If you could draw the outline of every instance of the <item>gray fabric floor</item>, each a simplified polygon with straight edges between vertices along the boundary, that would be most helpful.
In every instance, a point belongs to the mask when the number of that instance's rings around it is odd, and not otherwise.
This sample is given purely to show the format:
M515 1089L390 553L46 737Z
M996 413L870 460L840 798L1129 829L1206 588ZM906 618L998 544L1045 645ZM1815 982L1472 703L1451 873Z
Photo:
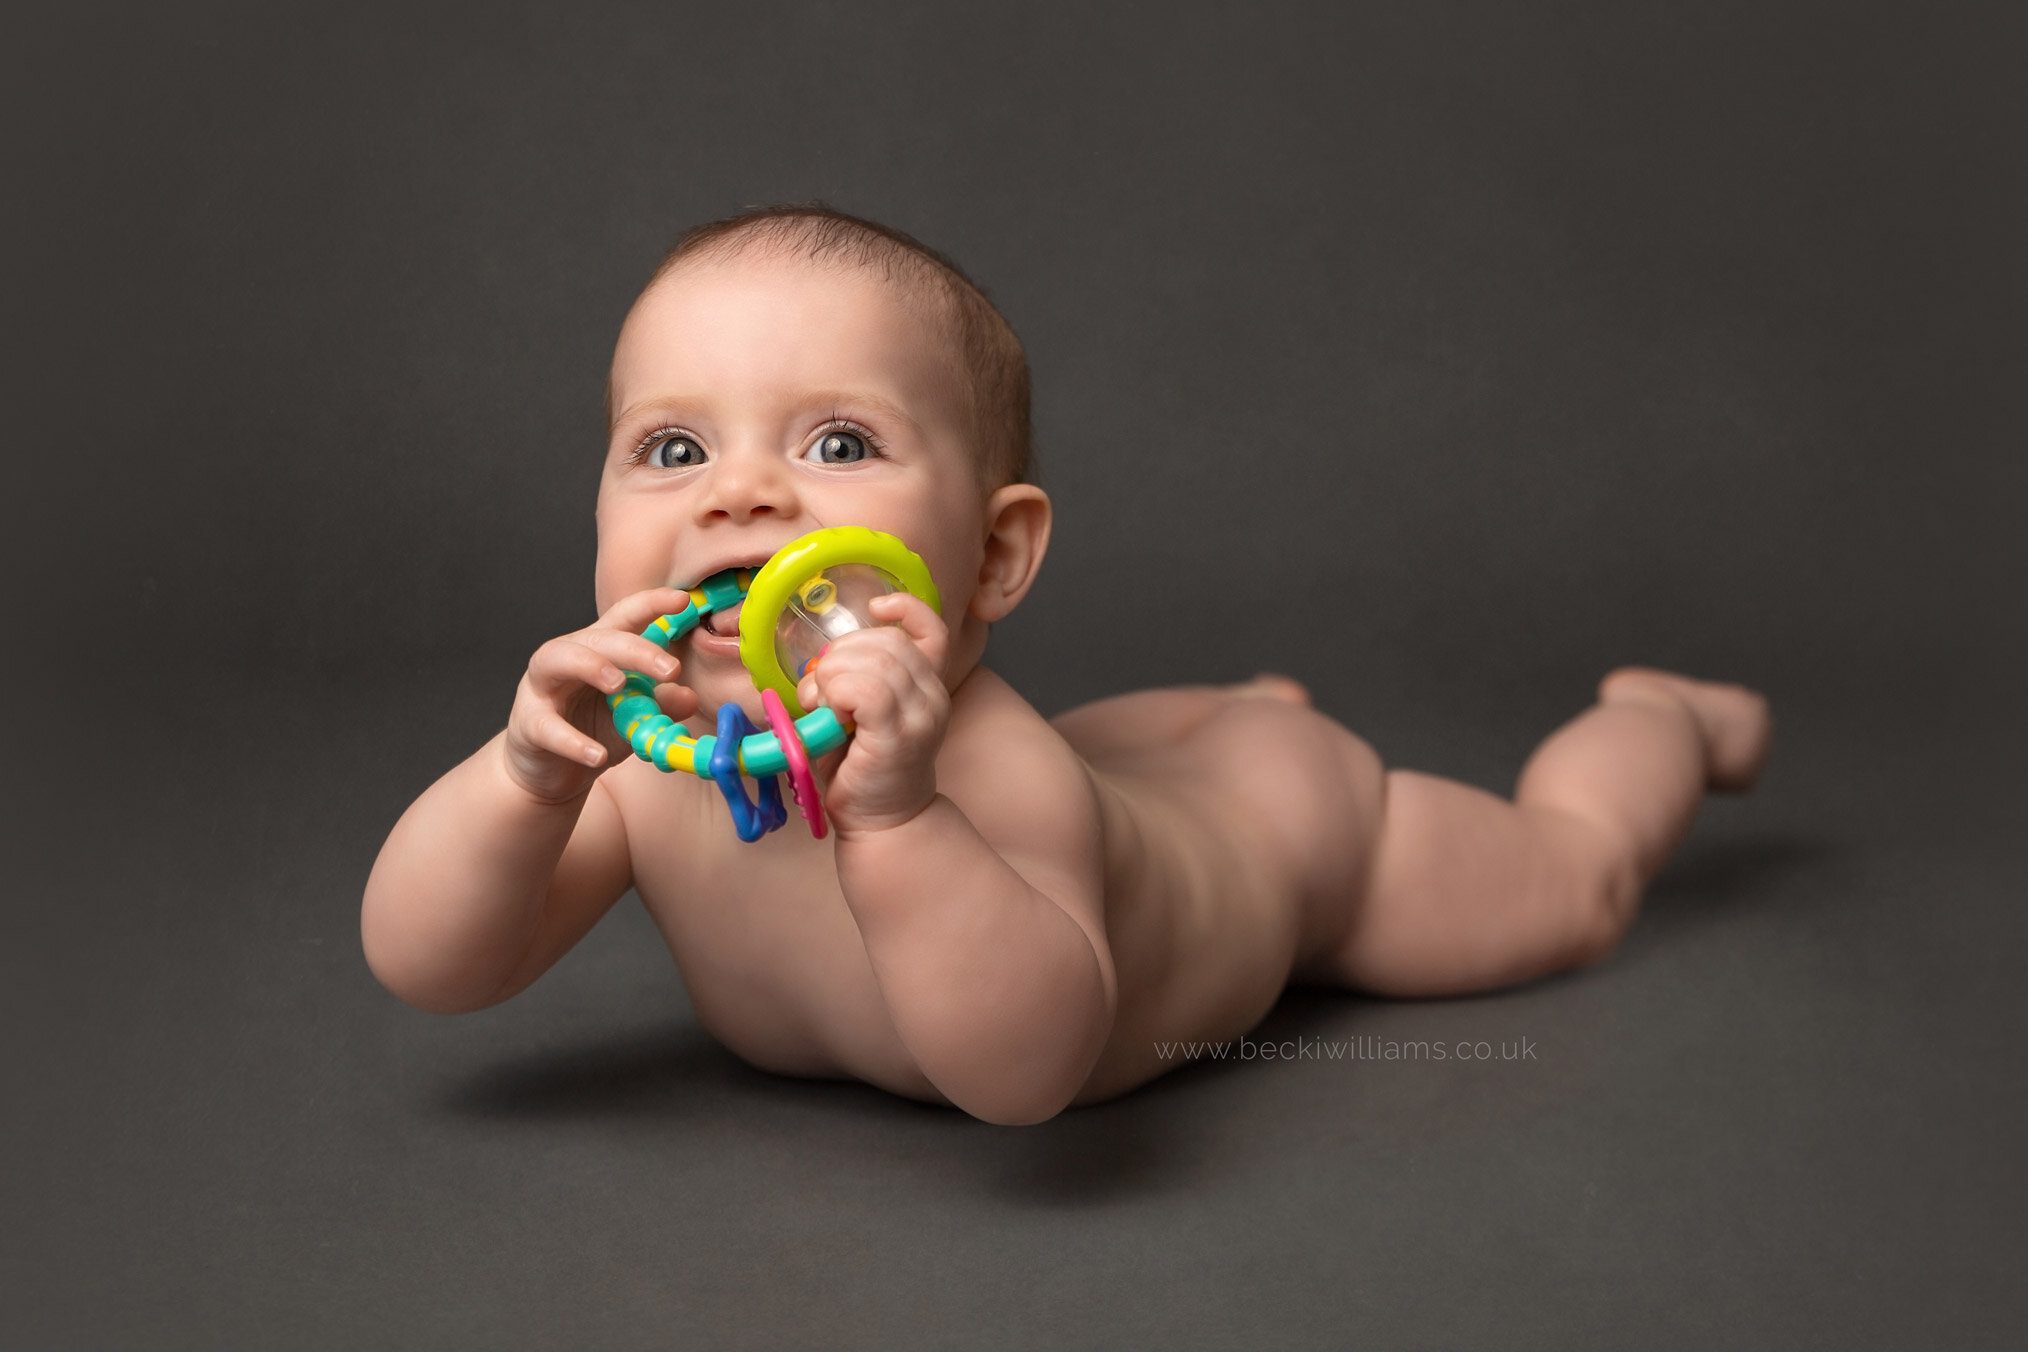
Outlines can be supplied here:
M1347 1057L1203 1064L1119 1101L1028 1129L999 1129L857 1086L785 1080L746 1069L697 1030L658 937L629 901L533 990L498 1010L449 1020L409 1011L374 986L356 947L357 891L387 821L463 740L403 688L314 683L287 693L211 676L130 707L165 732L137 743L62 720L19 743L44 786L11 848L8 1041L25 1062L10 1096L9 1346L56 1347L1504 1346L2009 1346L2020 1324L2024 1008L2017 992L2027 866L2013 774L1965 749L1896 745L1862 756L1837 722L1797 712L1763 793L1715 803L1621 952L1596 970L1485 998L1404 1004L1294 991L1257 1034L1263 1040L1350 1043ZM1459 739L1403 727L1390 738L1494 783L1498 769ZM1384 1060L1389 1041L1487 1044L1485 1061ZM328 734L316 755L276 756L270 731L312 712ZM430 688L468 688L471 673L427 673ZM100 757L122 759L134 777L107 782Z
M2017 1347L2028 1316L2022 955L2028 948L2028 607L2024 607L2028 34L2019 7L1882 0L1271 5L582 0L569 4L112 2L0 11L0 1011L0 1349L1210 1348ZM849 1084L792 1082L747 1070L697 1031L668 958L631 902L514 1002L455 1020L409 1011L373 984L355 929L366 870L403 805L497 728L533 647L588 622L605 365L627 304L679 230L750 204L813 198L894 224L958 258L1003 307L1032 357L1039 456L1057 527L1037 590L993 635L992 664L1046 713L1133 687L1289 670L1391 762L1505 789L1532 745L1628 660L1757 684L1774 700L1779 742L1763 792L1712 806L1618 955L1590 971L1479 999L1400 1004L1296 991L1257 1036L1362 1055L1210 1063L1032 1129L998 1129ZM1488 1059L1384 1060L1387 1043L1485 1046Z

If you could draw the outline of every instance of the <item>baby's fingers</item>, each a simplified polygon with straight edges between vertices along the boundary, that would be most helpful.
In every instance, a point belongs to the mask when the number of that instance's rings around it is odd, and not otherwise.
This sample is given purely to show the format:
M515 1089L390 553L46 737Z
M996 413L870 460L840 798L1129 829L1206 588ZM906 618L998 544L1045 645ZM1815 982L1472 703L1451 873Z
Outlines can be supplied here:
M606 748L597 740L586 735L552 710L542 709L532 714L520 730L523 740L535 749L593 768L601 766L606 760Z
M570 636L571 640L601 655L609 662L623 670L641 672L659 681L665 681L674 677L680 667L680 661L651 640L618 629L592 628Z
M856 726L861 734L890 728L895 724L900 706L895 678L891 673L875 668L842 666L834 669L822 683L823 700L839 718Z
M574 638L558 638L543 644L530 660L528 678L531 688L546 699L550 699L575 686L589 686L609 694L621 689L625 678L623 670L606 656Z
M598 627L626 631L637 635L656 619L666 614L678 614L691 601L687 592L675 587L657 587L629 595L617 602L600 617Z
M949 633L947 625L928 603L910 593L897 592L874 598L869 604L869 611L875 619L895 624L913 641L935 670L941 670L948 651Z

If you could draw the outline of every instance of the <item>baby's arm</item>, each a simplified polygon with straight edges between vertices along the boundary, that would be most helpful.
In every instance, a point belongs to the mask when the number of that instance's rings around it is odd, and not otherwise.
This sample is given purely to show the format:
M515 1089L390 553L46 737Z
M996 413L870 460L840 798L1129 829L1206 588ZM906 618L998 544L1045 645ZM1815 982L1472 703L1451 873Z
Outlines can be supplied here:
M382 983L410 1004L441 1012L467 1011L500 1002L529 984L575 943L631 884L628 848L618 808L597 777L630 751L611 726L602 693L619 688L622 666L670 678L676 661L636 633L657 615L680 609L683 593L658 589L626 598L592 627L542 645L520 683L507 729L425 791L396 824L375 863L362 904L362 940L369 964ZM657 692L672 704L689 694L664 684Z
M939 753L950 714L950 698L936 674L947 638L941 619L915 597L890 597L874 603L903 626L855 634L829 651L801 692L806 706L819 694L857 727L826 796L838 829L836 868L898 1034L925 1075L957 1106L984 1120L1009 1124L1042 1121L1063 1109L1082 1086L1111 1031L1116 983L1103 926L1103 863L1097 802L1080 762L1039 720L986 709L944 758L950 795L938 792Z

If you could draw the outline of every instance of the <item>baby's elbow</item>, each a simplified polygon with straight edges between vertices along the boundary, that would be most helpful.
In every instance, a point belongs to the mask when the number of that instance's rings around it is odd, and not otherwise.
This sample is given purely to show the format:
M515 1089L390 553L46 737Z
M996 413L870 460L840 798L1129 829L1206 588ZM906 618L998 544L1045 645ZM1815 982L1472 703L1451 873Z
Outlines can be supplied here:
M1085 1085L1105 1041L1104 1029L1092 1028L1080 1036L1055 1042L1043 1055L1035 1055L1043 1049L1032 1044L1023 1048L1021 1054L1004 1058L989 1058L971 1068L976 1072L958 1094L944 1090L953 1103L973 1117L996 1126L1030 1126L1048 1121L1068 1108Z
M409 1007L425 1013L445 1015L473 1013L500 1002L492 998L474 996L468 993L449 990L416 982L395 979L376 973L383 987Z
M990 1125L1015 1127L1038 1125L1054 1118L1070 1105L1077 1091L1074 1086L1069 1092L984 1094L953 1101L971 1116Z
M361 923L362 948L368 968L383 987L407 1005L424 1012L442 1014L470 1013L487 1007L505 997L496 987L480 991L467 982L453 981L414 944L392 936L369 923Z
M1022 1127L1039 1125L1053 1119L1069 1104L1065 1103L1046 1110L1014 1113L1004 1116L983 1116L978 1119L989 1125L1012 1127Z
M429 981L399 954L377 945L369 939L363 946L368 968L381 986L410 1007L426 1012L446 1014L468 1012L476 1006L451 998L452 994Z

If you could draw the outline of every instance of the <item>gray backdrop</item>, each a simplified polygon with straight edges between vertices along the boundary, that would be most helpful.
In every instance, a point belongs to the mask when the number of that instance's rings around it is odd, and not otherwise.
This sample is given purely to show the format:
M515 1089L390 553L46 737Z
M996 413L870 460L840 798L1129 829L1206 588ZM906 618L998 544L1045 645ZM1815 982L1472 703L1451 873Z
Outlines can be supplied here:
M6 178L4 631L6 1135L0 1341L34 1347L925 1346L2002 1345L2022 1320L2022 716L2023 20L2008 7L1899 4L901 5L359 4L84 6L0 18ZM639 908L625 905L540 985L502 1009L448 1021L409 1011L374 986L356 947L358 890L386 828L415 793L498 726L530 649L589 618L603 367L630 296L682 227L751 203L816 198L895 224L955 256L996 297L1030 348L1042 472L1059 510L1049 567L988 658L1046 713L1129 686L1289 670L1390 760L1505 788L1530 745L1629 659L1755 682L1775 699L1781 740L1762 793L1715 804L1620 954L1592 971L1479 1000L1395 1004L1297 991L1263 1036L1445 1040L1533 1049L1516 1062L1261 1061L1200 1068L1032 1130L995 1129L863 1089L761 1076L704 1039Z

